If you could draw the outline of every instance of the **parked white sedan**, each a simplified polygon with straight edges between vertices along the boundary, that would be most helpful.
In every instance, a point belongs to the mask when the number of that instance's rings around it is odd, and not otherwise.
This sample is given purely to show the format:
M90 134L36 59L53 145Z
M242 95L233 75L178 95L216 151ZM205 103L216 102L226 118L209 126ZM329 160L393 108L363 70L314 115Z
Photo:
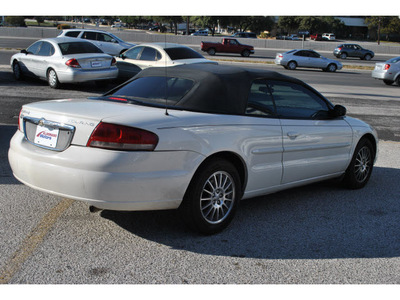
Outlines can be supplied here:
M40 40L34 43L26 49L21 50L21 52L13 55L10 61L14 76L16 80L21 80L26 76L39 78L47 81L50 87L55 88L59 88L62 83L74 83L92 81L100 81L114 79L118 76L118 71L115 58L103 52L90 42L67 38L49 38Z
M24 105L19 116L19 128L10 142L9 161L16 179L38 190L65 197L80 200L101 209L120 210L142 210L179 209L187 223L195 230L208 234L219 232L230 223L241 200L340 176L349 188L362 188L370 178L377 151L377 134L367 123L345 116L345 107L333 105L319 93L302 81L270 71L243 69L229 66L199 64L164 68L149 68L103 96L87 99L47 101Z
M172 43L161 43L148 43L135 46L120 55L117 59L117 66L119 70L119 77L124 79L131 78L144 69L151 67L168 67L186 64L205 63L212 64L216 64L218 63L205 58L200 54L189 47L183 45Z

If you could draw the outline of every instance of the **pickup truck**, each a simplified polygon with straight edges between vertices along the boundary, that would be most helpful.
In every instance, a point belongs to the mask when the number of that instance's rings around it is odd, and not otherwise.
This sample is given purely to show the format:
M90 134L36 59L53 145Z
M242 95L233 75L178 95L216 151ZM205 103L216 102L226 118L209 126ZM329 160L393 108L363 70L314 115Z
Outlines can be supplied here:
M238 53L242 55L243 57L247 57L251 54L254 54L254 47L249 45L242 44L235 39L229 38L223 38L221 43L205 42L201 41L201 50L206 52L210 55L214 55L218 52L225 53Z
M322 35L323 34L319 34L315 33L317 34L311 34L310 37L311 40L320 41L322 41L323 40Z

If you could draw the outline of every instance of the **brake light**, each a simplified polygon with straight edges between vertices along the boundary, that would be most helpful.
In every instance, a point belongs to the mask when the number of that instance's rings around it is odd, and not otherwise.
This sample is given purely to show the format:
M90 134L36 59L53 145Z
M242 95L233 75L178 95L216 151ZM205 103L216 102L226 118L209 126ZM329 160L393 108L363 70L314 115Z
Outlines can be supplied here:
M159 139L157 135L149 131L137 128L101 122L94 130L87 144L87 147L92 147L116 150L135 151L153 151L157 145Z
M69 60L68 60L65 64L70 67L75 68L81 68L80 64L79 63L76 59L71 59Z
M112 57L111 63L111 67L112 66L116 65L116 61L115 57Z
M340 52L342 49L342 47L337 48Z
M388 70L389 69L391 65L389 64L385 64L384 69L384 70Z
M18 128L21 132L22 131L21 126L21 117L22 109L21 109L19 114L18 121Z

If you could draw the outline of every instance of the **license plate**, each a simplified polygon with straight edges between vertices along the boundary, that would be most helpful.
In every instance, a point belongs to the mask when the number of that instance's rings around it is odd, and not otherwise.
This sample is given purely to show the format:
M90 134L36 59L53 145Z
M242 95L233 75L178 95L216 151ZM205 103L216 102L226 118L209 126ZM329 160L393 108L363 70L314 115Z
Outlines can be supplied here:
M102 66L101 62L97 61L93 61L92 63L91 61L91 66L94 67L101 67Z
M56 147L59 134L59 129L50 128L45 126L37 125L34 141L34 143L43 146L51 148L55 148Z

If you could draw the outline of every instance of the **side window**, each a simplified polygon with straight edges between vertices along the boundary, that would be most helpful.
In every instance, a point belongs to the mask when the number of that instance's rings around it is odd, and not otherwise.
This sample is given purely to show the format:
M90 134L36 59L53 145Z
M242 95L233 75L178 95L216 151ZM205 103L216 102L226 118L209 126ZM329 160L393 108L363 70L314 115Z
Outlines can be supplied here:
M43 42L39 41L33 44L29 47L27 48L27 52L31 54L37 54L38 50L39 50L40 46L42 43Z
M96 32L85 31L83 35L82 36L83 39L96 40Z
M300 56L304 57L308 55L307 54L305 51L299 51L293 54L296 56Z
M106 34L100 33L98 33L97 36L97 40L100 41L108 42L112 42L113 38L110 36Z
M260 116L269 117L274 115L274 103L270 92L267 86L266 80L258 79L253 82L251 86L250 91L248 98L248 101L245 114L253 116Z
M143 49L143 47L135 47L135 48L125 51L123 55L125 55L123 56L129 59L138 59L139 54L140 54Z
M80 31L70 31L66 33L65 36L72 37L78 37L78 36L80 33Z
M148 47L144 47L143 51L140 57L140 60L153 61L157 60L156 59L156 50L152 48Z
M43 42L37 55L44 56L50 56L54 54L54 48L51 44L47 42Z
M329 107L326 101L317 94L301 85L293 83L280 81L269 81L268 85L272 93L273 98L275 102L276 110L277 115L282 118L297 119L327 119L329 116Z

